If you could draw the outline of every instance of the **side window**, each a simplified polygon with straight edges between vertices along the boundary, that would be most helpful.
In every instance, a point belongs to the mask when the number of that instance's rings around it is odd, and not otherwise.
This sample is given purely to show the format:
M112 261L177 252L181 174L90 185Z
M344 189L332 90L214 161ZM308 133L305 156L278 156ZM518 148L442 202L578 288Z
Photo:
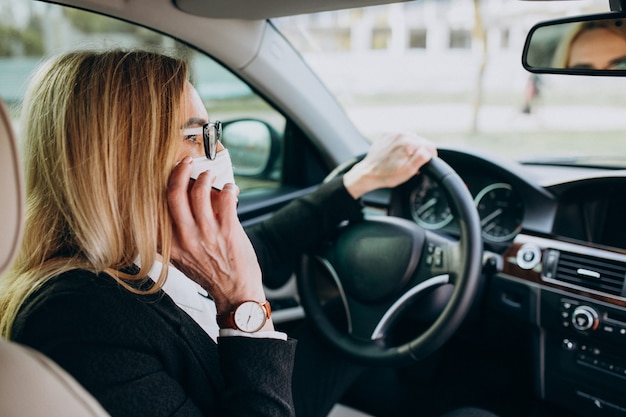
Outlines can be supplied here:
M229 149L235 170L236 180L242 191L255 188L271 188L280 186L282 145L286 122L285 118L260 97L245 83L213 59L171 38L138 26L96 14L52 4L34 3L27 9L9 0L0 0L0 8L3 12L0 18L0 95L7 104L17 132L19 124L19 108L31 73L43 58L53 53L80 48L162 48L166 52L180 55L190 63L192 81L205 104L211 120L221 120L224 125L223 143Z
M222 143L229 149L235 172L237 183L241 190L277 186L281 179L281 152L286 122L285 118L260 97L246 84L211 58L193 50L188 57L192 68L192 82L198 91L212 120L221 120L224 126Z

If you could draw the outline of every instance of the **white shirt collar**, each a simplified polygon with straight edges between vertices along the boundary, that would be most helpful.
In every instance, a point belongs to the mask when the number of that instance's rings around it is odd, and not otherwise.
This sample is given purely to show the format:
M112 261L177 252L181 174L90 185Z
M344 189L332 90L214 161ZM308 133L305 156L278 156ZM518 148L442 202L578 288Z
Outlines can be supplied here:
M214 301L208 297L208 294L201 286L190 279L174 266L170 264L168 267L168 277L163 287L166 294L182 309L203 328L215 342L219 332L219 328L216 321L216 311ZM153 266L148 275L156 282L163 266L162 262L156 260Z
M202 287L184 275L182 272L172 265L168 265L168 277L162 289L174 300L177 305L187 307L199 311L203 311L203 305L202 300L199 295L206 297L207 293ZM156 261L148 275L156 282L163 266L162 262Z

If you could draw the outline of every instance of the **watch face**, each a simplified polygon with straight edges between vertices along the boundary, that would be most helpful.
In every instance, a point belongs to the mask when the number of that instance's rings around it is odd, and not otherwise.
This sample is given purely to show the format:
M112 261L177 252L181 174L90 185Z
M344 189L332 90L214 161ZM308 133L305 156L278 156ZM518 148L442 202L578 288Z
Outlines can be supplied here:
M247 301L238 306L234 313L234 317L233 318L237 328L245 332L255 332L262 328L266 321L266 312L264 307L253 301Z

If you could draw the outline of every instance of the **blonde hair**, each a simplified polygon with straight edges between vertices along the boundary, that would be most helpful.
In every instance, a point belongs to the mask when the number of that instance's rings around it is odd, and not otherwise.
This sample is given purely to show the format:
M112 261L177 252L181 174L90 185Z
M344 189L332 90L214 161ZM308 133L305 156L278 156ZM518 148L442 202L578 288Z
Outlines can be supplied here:
M26 219L23 242L13 267L0 280L0 334L8 338L17 313L25 299L48 280L66 271L80 268L96 273L106 272L131 292L140 292L137 284L145 281L158 253L162 255L164 264L169 263L172 227L166 200L167 181L180 149L181 108L184 104L183 93L189 69L184 61L153 52L115 50L103 52L72 52L57 57L42 65L32 80L24 101L22 136L26 185ZM167 268L163 268L156 285L148 292L154 292L161 288L167 276ZM142 260L139 271L130 269L138 258Z

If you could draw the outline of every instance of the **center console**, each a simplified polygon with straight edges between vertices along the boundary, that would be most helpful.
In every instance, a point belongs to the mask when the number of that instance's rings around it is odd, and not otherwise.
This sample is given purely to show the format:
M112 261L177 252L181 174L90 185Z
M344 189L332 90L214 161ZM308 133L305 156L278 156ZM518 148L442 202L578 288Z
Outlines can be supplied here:
M542 329L543 375L543 385L544 397L550 401L563 405L584 416L626 416L626 310L607 303L562 291L542 288L540 299L540 325Z

